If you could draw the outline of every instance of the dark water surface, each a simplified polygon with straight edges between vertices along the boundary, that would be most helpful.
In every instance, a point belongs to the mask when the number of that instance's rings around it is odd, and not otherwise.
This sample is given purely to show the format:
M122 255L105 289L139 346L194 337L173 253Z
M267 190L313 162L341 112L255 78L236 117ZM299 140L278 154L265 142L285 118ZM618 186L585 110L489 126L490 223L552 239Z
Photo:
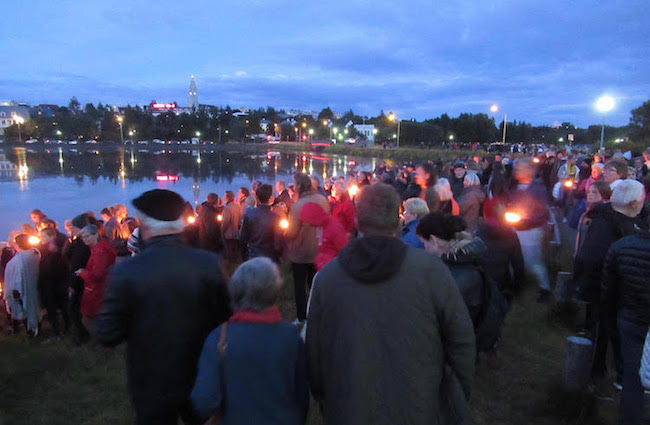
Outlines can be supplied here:
M297 170L327 178L342 175L354 169L367 170L373 169L377 160L324 154L306 151L302 153L280 153L261 145L257 152L235 152L216 147L163 149L131 147L98 149L81 146L77 149L52 147L35 149L0 147L0 241L6 240L11 231L18 230L23 223L29 223L29 212L33 209L40 209L49 217L57 221L62 230L64 221L86 211L94 211L98 217L101 208L121 202L130 207L130 201L146 190L158 188L174 190L194 205L203 201L209 192L216 192L221 198L227 189L236 193L241 186L249 188L253 180L271 183L280 178L290 183L292 173Z

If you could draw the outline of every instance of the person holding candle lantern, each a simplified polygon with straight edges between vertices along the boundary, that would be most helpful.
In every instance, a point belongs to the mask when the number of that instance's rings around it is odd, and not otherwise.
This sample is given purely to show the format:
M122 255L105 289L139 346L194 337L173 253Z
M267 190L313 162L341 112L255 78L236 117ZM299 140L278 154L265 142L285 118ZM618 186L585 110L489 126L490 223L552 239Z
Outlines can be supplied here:
M18 251L12 259L7 263L4 276L4 282L3 295L7 309L13 319L14 331L18 331L18 324L23 322L30 335L38 336L39 325L40 303L38 291L38 283L40 252L29 243L29 235L21 234L15 237L15 243Z

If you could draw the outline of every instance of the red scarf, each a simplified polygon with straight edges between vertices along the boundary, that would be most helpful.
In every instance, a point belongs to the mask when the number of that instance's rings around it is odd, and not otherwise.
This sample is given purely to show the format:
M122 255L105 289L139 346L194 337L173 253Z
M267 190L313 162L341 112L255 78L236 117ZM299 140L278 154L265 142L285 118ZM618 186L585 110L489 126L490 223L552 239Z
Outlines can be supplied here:
M276 304L265 311L261 312L257 312L250 310L240 310L234 313L229 320L229 322L250 323L275 324L281 322L282 316L280 310Z

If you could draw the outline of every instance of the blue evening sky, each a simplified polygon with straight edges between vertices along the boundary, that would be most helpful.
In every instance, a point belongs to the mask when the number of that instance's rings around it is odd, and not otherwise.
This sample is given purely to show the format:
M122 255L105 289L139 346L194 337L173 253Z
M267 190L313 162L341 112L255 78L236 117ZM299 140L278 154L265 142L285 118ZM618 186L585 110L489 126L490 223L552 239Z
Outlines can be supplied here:
M508 118L542 124L566 120L582 126L603 121L592 105L604 92L616 97L617 106L605 119L608 124L621 125L628 123L629 111L650 98L650 5L647 0L537 0L355 1L300 2L283 0L167 1L24 0L5 5L0 30L1 47L0 100L65 104L73 94L83 103L144 104L153 100L186 102L190 74L195 74L200 103L233 106L294 108L317 111L326 106L342 112L350 108L359 114L376 115L380 110L395 111L402 119L435 117L442 113L487 112L492 103L500 104L497 121L506 111Z

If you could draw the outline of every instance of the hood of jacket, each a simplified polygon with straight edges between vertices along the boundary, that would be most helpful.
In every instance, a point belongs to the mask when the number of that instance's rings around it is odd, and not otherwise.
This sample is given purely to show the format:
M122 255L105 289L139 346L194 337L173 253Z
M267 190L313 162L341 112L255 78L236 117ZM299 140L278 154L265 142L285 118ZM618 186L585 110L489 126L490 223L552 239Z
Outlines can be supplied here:
M325 227L330 219L330 215L319 205L313 202L310 202L303 205L300 211L299 219L313 226L318 227Z
M446 254L442 256L442 260L446 263L459 265L464 264L478 264L487 251L487 248L484 242L478 237L473 237L471 234L464 232L461 237L450 241L450 251Z
M390 278L400 271L408 250L408 246L399 239L394 237L372 236L367 237L362 237L348 243L340 252L338 256L338 260L345 273L357 280L369 284L382 282Z

